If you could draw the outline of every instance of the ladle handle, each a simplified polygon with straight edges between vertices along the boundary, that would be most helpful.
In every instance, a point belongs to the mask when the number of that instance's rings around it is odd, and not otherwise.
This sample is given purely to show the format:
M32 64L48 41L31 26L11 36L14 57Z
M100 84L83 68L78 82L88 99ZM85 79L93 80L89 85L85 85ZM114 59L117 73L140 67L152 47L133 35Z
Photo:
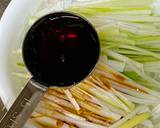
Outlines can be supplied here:
M0 128L22 128L34 110L37 105L44 94L46 92L47 88L43 86L36 82L35 81L34 79L31 79L27 84L18 97L9 110L1 121L0 124Z

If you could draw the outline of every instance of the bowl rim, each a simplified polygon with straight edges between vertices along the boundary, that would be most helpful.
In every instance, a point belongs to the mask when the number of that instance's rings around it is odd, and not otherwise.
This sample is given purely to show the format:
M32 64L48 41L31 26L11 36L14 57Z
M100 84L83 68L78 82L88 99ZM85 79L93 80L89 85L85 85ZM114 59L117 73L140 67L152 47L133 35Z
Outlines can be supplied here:
M16 42L17 38L20 37L21 34L24 28L24 23L27 16L33 14L37 7L38 7L37 4L39 4L41 0L36 1L28 0L12 0L7 7L4 12L0 20L0 40L1 38L0 45L0 56L1 60L0 67L0 97L7 108L11 107L10 106L13 102L17 95L14 90L13 87L12 85L11 87L11 82L8 77L8 61L10 54L9 56L9 51L8 46L12 46L12 42ZM35 4L36 6L36 7L34 6ZM9 37L11 38L6 38ZM22 11L19 11L20 10Z

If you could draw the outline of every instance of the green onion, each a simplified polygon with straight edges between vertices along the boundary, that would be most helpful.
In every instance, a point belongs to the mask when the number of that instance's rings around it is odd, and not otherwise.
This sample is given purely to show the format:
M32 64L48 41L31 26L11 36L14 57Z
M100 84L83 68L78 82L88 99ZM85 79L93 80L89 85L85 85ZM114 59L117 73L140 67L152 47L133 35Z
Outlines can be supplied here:
M150 117L150 114L148 113L144 113L139 115L138 115L133 118L130 120L121 125L119 128L132 128L142 122Z

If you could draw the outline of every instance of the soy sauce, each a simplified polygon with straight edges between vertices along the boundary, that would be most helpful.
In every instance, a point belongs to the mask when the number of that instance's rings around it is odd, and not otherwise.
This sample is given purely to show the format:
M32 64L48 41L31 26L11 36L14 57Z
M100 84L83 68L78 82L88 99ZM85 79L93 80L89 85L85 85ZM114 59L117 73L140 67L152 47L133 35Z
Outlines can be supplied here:
M31 28L27 34L23 46L23 55L24 61L28 69L33 76L34 79L38 82L46 85L47 87L52 86L56 86L61 87L73 85L79 82L89 75L95 66L98 60L99 56L99 49L100 49L98 37L96 32L92 25L85 19L75 14L67 12L56 12L58 13L53 13L45 16L39 19Z

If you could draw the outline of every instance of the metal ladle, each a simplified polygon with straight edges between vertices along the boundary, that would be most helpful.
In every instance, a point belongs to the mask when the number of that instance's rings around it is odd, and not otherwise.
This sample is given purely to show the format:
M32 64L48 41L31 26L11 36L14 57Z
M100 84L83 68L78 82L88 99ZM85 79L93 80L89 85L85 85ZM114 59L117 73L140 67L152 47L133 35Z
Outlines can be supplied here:
M57 12L45 16L39 19L30 29L25 38L23 45L23 57L25 64L29 71L32 77L22 91L18 97L4 117L0 123L0 128L22 128L27 120L30 116L39 102L42 97L49 87L69 87L75 85L85 79L92 71L94 69L99 57L100 48L98 36L93 26L84 18L75 14L68 12Z

